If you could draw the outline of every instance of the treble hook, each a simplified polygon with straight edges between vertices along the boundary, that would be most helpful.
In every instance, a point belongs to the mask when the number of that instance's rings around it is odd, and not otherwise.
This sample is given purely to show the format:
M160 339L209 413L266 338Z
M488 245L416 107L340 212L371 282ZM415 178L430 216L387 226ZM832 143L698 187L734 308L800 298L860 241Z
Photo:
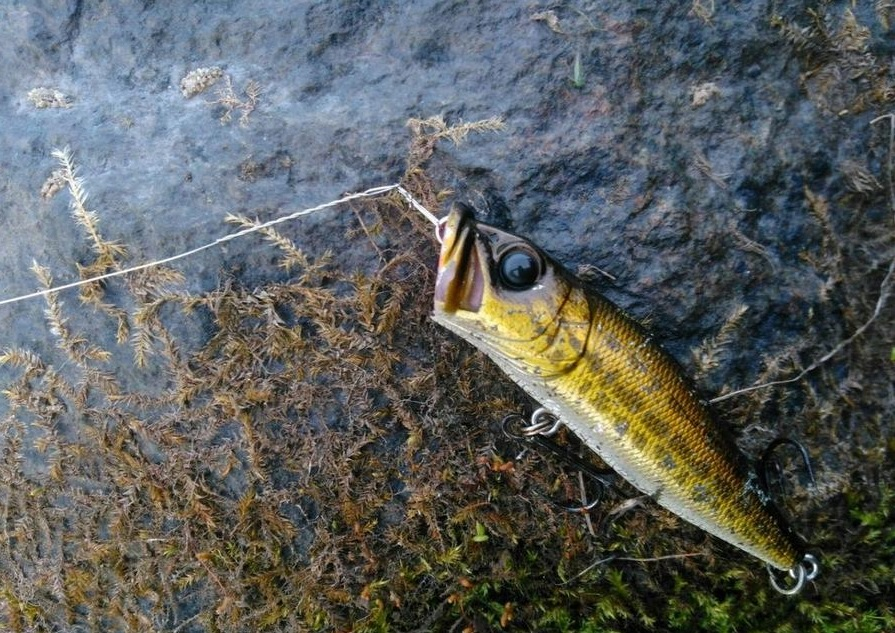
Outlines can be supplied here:
M788 580L779 580L780 571L767 564L771 586L780 593L789 596L798 594L803 588L806 582L814 580L820 572L820 565L817 557L810 553L805 553L800 561L785 573ZM773 451L783 444L787 444L799 450L804 466L807 477L812 487L816 486L816 481L807 449L800 443L788 437L779 437L771 442L766 448L759 461L757 470L761 485L767 494L771 494L770 488L771 472L772 464L776 471L777 478L780 483L780 493L784 492L778 463L771 460Z
M758 473L762 484L766 492L770 493L771 467L775 467L777 470L776 474L779 478L780 469L779 464L771 461L773 451L778 447L785 444L795 447L800 452L807 477L812 487L816 486L816 482L809 455L806 448L802 444L797 441L787 437L778 437L767 446L759 461Z
M509 438L521 443L535 445L548 451L561 461L577 470L601 486L601 493L593 502L576 506L566 506L553 502L557 506L570 512L588 512L598 505L602 498L602 490L610 486L612 482L611 471L601 471L550 438L562 427L562 422L545 409L541 408L533 413L528 425L514 428L517 424L525 422L524 417L516 412L505 416L501 423L504 434Z

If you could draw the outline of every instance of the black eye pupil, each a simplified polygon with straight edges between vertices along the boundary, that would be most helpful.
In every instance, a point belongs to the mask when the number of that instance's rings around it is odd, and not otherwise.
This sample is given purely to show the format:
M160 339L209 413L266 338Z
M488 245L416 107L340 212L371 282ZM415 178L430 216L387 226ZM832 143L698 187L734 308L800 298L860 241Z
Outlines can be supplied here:
M506 287L515 290L525 289L534 285L540 276L541 271L539 262L533 254L519 249L507 252L499 261L499 270L501 280Z

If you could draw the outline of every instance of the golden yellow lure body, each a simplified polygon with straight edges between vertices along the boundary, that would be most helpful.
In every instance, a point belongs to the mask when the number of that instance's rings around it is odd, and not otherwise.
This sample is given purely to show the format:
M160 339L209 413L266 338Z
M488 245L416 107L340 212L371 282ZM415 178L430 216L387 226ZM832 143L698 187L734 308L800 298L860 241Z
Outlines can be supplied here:
M629 482L675 514L767 563L771 567L788 572L799 588L817 573L816 559L805 551L802 541L784 521L765 492L754 469L691 386L677 362L652 340L646 331L614 304L589 288L527 240L476 221L469 209L457 204L438 228L442 242L434 302L434 320L476 346Z

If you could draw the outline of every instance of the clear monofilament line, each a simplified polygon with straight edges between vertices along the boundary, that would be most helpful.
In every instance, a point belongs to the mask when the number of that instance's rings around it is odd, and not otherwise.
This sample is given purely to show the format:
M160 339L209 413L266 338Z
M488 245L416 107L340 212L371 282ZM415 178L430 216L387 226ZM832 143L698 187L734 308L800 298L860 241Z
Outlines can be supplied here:
M50 294L69 289L163 265L189 257L203 251L257 231L357 199L380 196L392 191L397 191L416 210L437 227L439 220L417 201L408 191L398 184L392 184L368 189L364 191L346 195L338 199L309 208L304 209L231 234L226 235L213 241L172 256L70 283L53 287L6 299L0 300L0 305L10 304Z

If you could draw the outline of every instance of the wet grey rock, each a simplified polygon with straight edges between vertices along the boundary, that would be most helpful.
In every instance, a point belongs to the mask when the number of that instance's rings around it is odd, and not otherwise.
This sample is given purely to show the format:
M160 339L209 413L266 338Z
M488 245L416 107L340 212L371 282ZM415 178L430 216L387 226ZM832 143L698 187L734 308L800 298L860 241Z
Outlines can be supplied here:
M689 3L597 2L549 7L515 2L301 2L274 0L185 3L11 0L0 6L0 200L0 299L31 291L37 284L28 269L32 259L50 267L60 283L77 278L72 262L89 258L88 244L68 214L66 195L41 200L40 187L56 167L51 150L71 146L105 235L129 245L133 263L169 256L229 233L222 219L229 211L265 217L327 201L347 192L396 181L404 171L409 118L443 114L450 123L502 116L506 132L474 137L458 148L444 142L428 165L432 176L481 208L486 218L532 238L571 268L594 265L615 278L595 277L600 288L657 332L657 336L687 365L690 350L715 332L736 304L750 308L720 370L703 378L707 391L752 383L761 369L760 357L782 351L795 340L831 342L847 336L867 302L845 299L848 290L834 284L830 301L823 292L831 277L808 261L823 256L824 231L806 203L806 189L830 202L830 222L846 244L847 267L868 268L878 256L860 252L856 208L878 223L889 222L882 191L860 196L848 191L841 165L856 160L882 181L886 150L870 120L886 111L884 101L851 105L869 86L846 78L834 86L805 75L812 67L829 68L823 49L810 59L772 21L774 15L806 25L809 3L720 3L708 23L691 14ZM192 291L211 290L232 272L251 285L279 275L269 251L246 239L178 263ZM219 121L227 109L214 101L223 80L194 98L183 98L179 82L191 69L219 65L238 95L254 80L263 92L245 124ZM0 308L2 347L21 346L52 355L39 299ZM315 252L333 247L348 266L360 265L341 236L352 216L330 212L302 220L285 231ZM869 9L854 7L857 22L867 26L879 76L890 75L891 35ZM38 109L27 94L39 86L58 90L70 99L70 107ZM850 2L830 7L836 31ZM559 32L534 14L552 9Z

